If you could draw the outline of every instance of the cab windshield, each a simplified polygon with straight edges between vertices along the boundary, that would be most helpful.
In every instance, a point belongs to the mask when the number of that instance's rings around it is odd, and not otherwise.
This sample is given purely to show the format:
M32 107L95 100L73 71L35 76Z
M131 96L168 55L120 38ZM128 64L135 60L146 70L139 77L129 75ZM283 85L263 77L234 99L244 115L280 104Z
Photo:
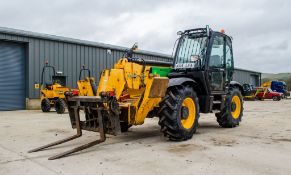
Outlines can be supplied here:
M207 41L207 37L195 37L186 35L181 37L177 48L175 58L174 69L178 69L195 68L202 68L205 63L206 45Z

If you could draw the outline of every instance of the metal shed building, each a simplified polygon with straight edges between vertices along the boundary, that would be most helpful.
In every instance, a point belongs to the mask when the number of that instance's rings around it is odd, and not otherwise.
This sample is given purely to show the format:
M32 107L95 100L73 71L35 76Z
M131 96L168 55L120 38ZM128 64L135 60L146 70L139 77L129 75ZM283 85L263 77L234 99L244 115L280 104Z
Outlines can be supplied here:
M34 89L34 84L40 81L41 71L45 61L47 59L50 65L55 66L57 71L62 71L67 77L67 83L70 88L75 88L79 72L83 64L90 69L93 77L99 77L101 71L105 68L111 68L114 64L123 54L126 48L112 45L75 39L20 30L8 28L0 27L0 110L9 110L30 109L39 106L39 90ZM247 83L259 86L261 82L261 73L237 68L235 68L234 79L241 83ZM139 51L134 56L149 60L172 61L172 57L168 55L146 51Z
M240 82L242 84L246 84L244 83L250 84L256 86L260 86L261 84L261 73L259 72L254 71L250 70L243 69L239 68L235 68L234 71L233 80Z
M34 83L40 81L41 71L46 58L48 60L49 64L55 66L57 70L62 71L67 77L67 82L68 86L73 88L76 87L77 78L82 64L83 64L90 68L94 77L99 77L101 71L105 68L110 68L122 55L126 48L117 46L100 43L68 38L13 29L0 27L0 110L16 110L30 108L39 104L38 100L32 100L39 98L39 90L34 90ZM167 55L145 51L138 51L136 55L134 55L144 59L166 61L170 61L171 57Z

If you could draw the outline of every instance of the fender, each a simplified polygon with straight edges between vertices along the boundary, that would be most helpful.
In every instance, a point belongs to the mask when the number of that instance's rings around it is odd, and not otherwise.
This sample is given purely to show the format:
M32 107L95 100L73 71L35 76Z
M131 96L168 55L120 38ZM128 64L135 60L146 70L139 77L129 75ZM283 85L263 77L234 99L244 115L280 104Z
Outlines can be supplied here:
M180 78L172 78L169 80L169 84L168 87L177 86L177 85L181 85L187 82L191 84L197 84L196 81L192 80L194 79L182 77Z
M238 88L241 92L241 93L244 97L245 95L242 85L238 82L236 81L232 81L229 83L230 87L234 87Z

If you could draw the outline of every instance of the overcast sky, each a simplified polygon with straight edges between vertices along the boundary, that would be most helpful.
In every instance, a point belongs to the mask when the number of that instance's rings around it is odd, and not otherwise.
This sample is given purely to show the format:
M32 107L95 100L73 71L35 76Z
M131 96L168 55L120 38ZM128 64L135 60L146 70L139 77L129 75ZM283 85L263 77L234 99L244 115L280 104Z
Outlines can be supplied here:
M235 63L235 67L250 69L265 72L291 72L291 0L285 0L216 0L146 0L77 0L49 0L45 1L39 0L8 0L10 1L1 0L0 11L0 26L32 31L94 41L102 42L110 44L130 47L134 42L138 42L140 49L158 52L167 54L171 54L174 43L177 37L176 31L192 28L203 27L208 24L212 29L217 30L224 28L227 34L233 36L233 44Z

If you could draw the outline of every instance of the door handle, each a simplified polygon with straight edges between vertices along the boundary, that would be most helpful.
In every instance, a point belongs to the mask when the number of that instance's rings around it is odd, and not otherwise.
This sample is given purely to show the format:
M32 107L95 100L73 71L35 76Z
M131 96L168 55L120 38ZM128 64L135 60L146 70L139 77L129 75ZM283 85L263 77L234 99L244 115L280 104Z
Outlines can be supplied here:
M222 68L214 68L211 70L216 71L224 71L226 69Z
M220 71L224 71L224 69L222 68L217 68L216 70Z

